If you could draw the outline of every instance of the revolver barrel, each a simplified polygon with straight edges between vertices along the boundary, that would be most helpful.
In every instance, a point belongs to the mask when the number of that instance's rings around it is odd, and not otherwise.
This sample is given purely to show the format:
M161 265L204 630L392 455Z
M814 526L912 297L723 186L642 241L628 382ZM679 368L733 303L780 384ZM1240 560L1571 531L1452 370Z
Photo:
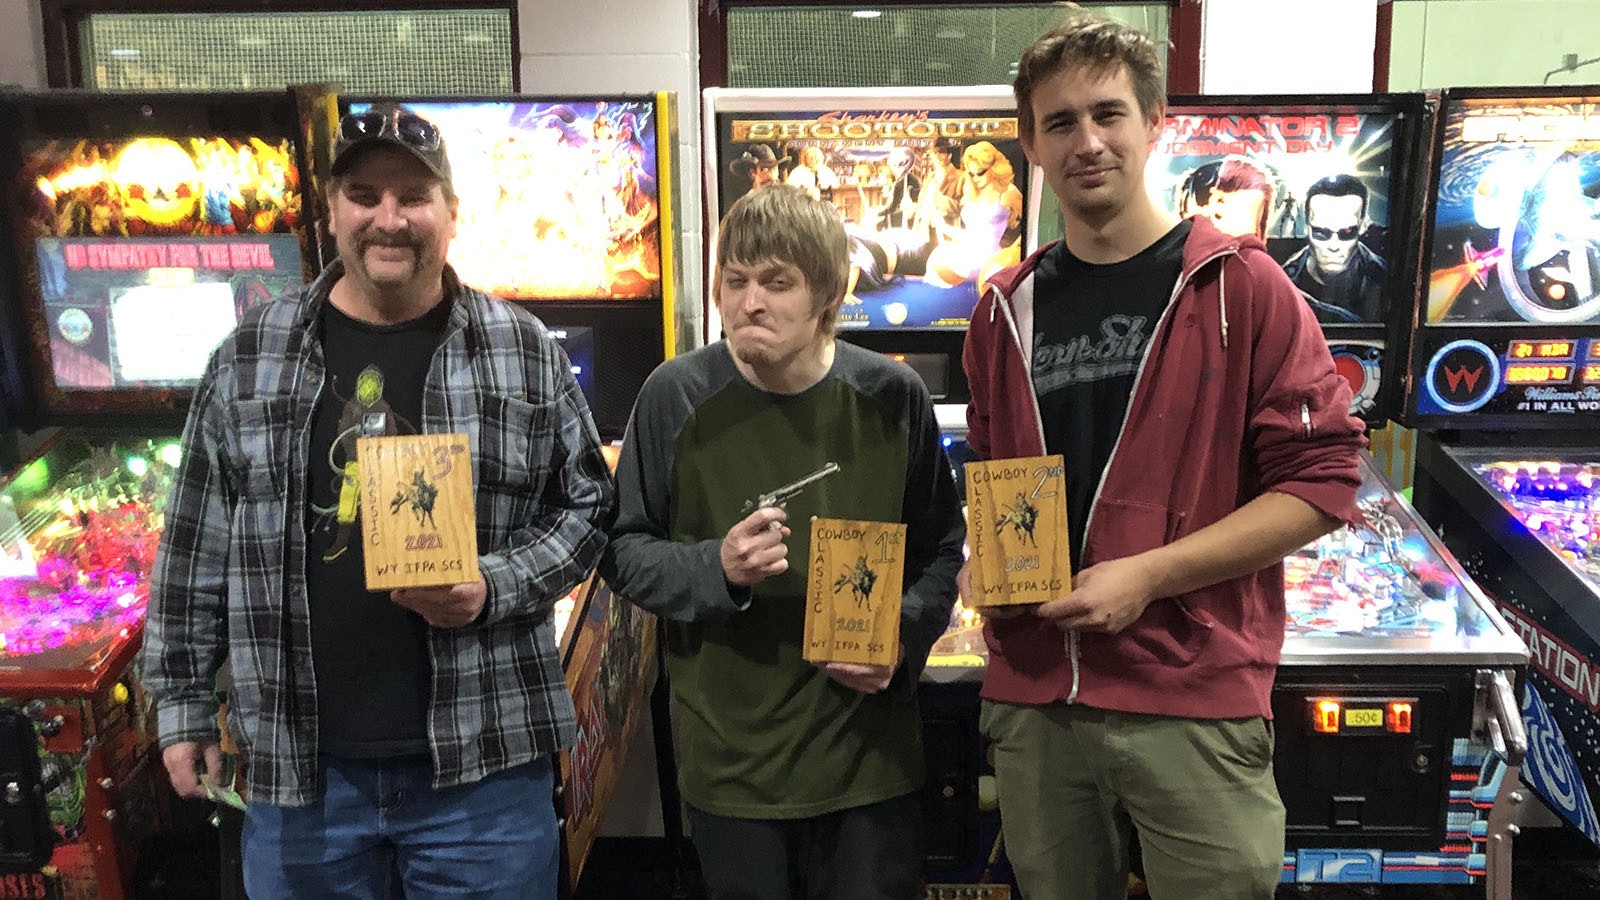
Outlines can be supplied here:
M840 470L837 463L830 461L817 470L795 481L780 487L770 492L761 494L753 501L747 500L742 510L742 514L748 514L758 508L774 506L782 507L792 498L799 495L807 486Z

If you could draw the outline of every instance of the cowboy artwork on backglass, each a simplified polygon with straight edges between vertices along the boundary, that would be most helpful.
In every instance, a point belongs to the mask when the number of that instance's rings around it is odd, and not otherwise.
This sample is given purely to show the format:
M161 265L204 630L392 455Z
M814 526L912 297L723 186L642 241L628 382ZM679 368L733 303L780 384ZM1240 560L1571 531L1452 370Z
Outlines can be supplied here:
M1019 262L1023 254L1027 165L1018 139L1015 114L1004 109L947 111L925 108L878 108L717 113L718 213L725 213L740 196L770 184L794 184L832 205L844 223L849 240L850 268L845 302L838 318L839 329L964 329L986 280L1001 268Z
M445 143L460 204L456 234L447 259L465 283L495 296L522 301L563 300L656 299L661 296L661 249L656 109L652 98L628 99L491 100L405 102L404 108L436 125ZM372 104L352 102L348 111L361 113Z

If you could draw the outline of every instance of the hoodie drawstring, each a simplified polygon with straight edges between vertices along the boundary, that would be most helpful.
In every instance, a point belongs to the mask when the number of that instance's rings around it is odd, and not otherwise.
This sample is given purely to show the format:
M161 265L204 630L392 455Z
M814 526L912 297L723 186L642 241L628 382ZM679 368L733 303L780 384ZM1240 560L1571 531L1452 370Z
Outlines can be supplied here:
M1225 261L1219 270L1218 296L1219 302L1219 314L1221 322L1221 337L1223 350L1228 348L1228 329L1226 303L1225 278L1226 266Z

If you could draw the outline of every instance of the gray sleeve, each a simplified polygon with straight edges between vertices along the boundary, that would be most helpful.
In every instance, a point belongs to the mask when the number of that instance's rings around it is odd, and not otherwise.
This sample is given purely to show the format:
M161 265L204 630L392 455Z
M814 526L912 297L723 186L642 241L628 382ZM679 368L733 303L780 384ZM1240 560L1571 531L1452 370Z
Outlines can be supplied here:
M629 601L668 620L688 622L720 619L749 606L750 590L728 584L720 561L721 537L691 542L673 540L670 536L671 485L676 439L693 411L682 380L673 376L682 371L681 365L664 370L659 367L641 390L626 432L617 470L618 514L600 563L599 573L615 591Z

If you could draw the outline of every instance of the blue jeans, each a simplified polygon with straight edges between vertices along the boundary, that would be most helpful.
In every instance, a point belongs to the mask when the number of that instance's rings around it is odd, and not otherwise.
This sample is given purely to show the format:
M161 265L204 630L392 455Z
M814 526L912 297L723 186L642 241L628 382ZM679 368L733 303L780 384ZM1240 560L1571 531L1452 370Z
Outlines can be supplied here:
M302 898L384 900L444 897L489 900L552 900L557 894L559 835L552 800L553 777L550 757L494 774L474 784L434 790L430 761L425 757L382 760L341 759L323 756L318 761L324 790L319 801L301 808L250 803L243 827L243 859L246 890L251 900Z

